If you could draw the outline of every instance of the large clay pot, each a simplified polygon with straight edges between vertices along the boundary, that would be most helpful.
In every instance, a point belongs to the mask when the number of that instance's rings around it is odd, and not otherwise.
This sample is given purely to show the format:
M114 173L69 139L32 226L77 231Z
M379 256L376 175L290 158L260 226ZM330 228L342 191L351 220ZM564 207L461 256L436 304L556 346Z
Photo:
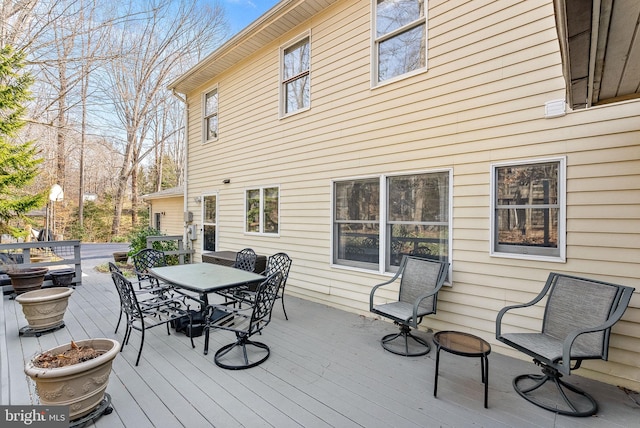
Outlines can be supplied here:
M28 268L11 269L7 273L11 280L12 286L15 292L19 295L23 293L39 289L42 287L46 273L48 272L48 268L44 267L32 267Z
M34 366L32 361L27 362L25 366L25 373L36 383L36 390L42 405L70 405L69 419L73 421L90 413L99 406L104 396L112 366L112 362L119 352L120 346L118 341L105 338L96 338L77 341L77 346L89 346L103 353L96 358L69 366L56 368L39 368ZM71 348L71 343L44 351L54 355L62 353Z
M16 297L16 301L21 304L24 315L31 329L35 332L46 330L58 325L62 324L63 317L68 305L68 299L74 290L67 287L52 287L23 293Z

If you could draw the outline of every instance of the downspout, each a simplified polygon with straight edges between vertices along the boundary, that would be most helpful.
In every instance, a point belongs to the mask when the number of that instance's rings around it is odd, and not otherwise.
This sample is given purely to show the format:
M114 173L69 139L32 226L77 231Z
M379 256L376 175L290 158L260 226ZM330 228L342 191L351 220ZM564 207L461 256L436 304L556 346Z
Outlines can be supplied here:
M184 120L185 127L184 134L185 141L184 148L183 182L183 241L185 244L186 249L193 250L193 241L190 240L188 234L188 223L187 219L188 207L188 201L187 197L188 193L188 179L187 181L188 173L188 147L189 138L188 134L189 124L189 111L187 99L182 97L172 88L171 90L173 95L185 105ZM193 257L189 258L191 263L193 263Z

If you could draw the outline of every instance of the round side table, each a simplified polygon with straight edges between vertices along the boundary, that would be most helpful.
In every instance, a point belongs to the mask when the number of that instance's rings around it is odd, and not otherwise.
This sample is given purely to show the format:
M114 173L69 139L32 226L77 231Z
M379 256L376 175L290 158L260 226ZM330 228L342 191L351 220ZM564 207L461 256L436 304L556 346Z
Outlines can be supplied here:
M484 407L488 408L488 377L489 367L488 356L491 351L491 347L489 343L483 339L474 335L467 333L455 331L442 331L434 334L433 341L436 347L436 359L434 389L434 398L437 394L439 366L440 350L444 350L449 353L466 357L476 357L481 359L481 374L484 385Z

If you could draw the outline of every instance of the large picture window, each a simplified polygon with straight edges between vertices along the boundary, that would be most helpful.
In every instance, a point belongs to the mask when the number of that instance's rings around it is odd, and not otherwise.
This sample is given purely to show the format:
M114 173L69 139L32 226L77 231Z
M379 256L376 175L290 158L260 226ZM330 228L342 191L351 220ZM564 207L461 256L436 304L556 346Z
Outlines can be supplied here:
M309 108L310 104L310 48L309 37L305 36L282 50L281 85L282 107L281 106L282 115L286 115Z
M212 141L218 138L218 93L217 88L204 94L203 107L204 112L203 119L203 128L204 142Z
M565 215L564 174L565 164L564 159L552 159L532 162L494 165L492 177L492 253L520 257L549 257L564 261L565 233L564 221Z
M279 234L279 188L275 186L271 187L263 187L247 189L245 195L246 220L245 225L245 231L249 233L274 234Z
M374 0L375 20L374 46L375 84L418 70L426 69L427 47L427 25L426 14L427 0Z
M217 195L208 195L203 197L203 251L216 251L217 221Z
M436 260L449 260L450 244L450 216L451 206L450 170L418 174L386 176L369 178L334 181L334 251L333 260L335 264L389 272L396 271L404 255L415 255Z

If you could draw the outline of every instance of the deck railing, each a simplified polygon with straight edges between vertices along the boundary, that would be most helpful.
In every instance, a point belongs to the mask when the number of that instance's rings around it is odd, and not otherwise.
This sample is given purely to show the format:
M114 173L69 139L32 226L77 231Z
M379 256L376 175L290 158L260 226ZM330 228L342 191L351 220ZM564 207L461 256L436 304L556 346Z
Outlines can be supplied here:
M179 264L191 263L195 251L192 249L185 248L183 240L183 236L179 235L163 235L159 236L147 236L146 241L147 248L153 248L153 242L173 241L177 241L178 250L164 251L165 255L168 256L177 255L179 260Z
M0 254L4 255L3 259L9 260L1 263L14 264L21 268L34 267L47 267L52 271L59 269L74 269L74 275L72 285L81 285L82 279L80 244L80 240L65 240L63 241L40 241L17 243L0 244ZM4 281L0 281L3 293L11 290L11 286ZM52 279L47 276L43 285L47 286L52 284Z

